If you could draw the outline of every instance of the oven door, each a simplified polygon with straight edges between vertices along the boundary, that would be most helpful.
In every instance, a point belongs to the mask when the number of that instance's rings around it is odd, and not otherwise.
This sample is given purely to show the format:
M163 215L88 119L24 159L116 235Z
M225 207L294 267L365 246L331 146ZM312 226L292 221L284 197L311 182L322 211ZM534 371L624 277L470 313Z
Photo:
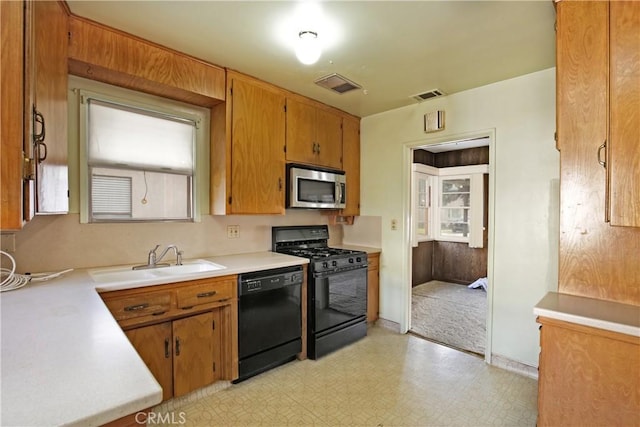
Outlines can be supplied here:
M319 273L313 275L312 286L310 293L311 298L309 302L310 315L309 317L311 330L314 334L352 321L361 318L366 318L367 306L367 266L341 272Z

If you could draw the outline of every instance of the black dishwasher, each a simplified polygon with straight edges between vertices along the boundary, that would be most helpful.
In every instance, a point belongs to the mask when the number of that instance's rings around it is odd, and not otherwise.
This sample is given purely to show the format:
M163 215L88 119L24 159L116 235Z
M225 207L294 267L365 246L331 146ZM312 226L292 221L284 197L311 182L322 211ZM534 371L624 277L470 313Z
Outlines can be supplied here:
M301 338L301 288L303 281L303 270L301 266L296 266L243 274L238 277L238 332L239 378L233 382L238 382L294 359L302 349Z

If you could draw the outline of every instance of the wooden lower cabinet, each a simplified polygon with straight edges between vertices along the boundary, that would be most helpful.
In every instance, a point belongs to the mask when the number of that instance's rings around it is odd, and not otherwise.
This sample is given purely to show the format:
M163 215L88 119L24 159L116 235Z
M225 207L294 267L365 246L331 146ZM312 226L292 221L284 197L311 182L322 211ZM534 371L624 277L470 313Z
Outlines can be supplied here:
M165 322L160 324L133 329L124 332L163 390L163 401L173 397L173 379L172 322Z
M380 253L368 254L368 275L367 298L367 322L370 323L374 322L378 319L379 307L379 263Z
M608 426L637 425L640 421L640 338L632 336L541 317L537 319L541 326L541 348L539 364L538 422L536 426L570 426L595 425Z
M163 400L183 395L219 380L233 380L238 378L237 305L237 275L219 277L101 293L101 297L142 359L163 389Z
M147 366L163 389L163 400L184 395L192 391L212 383L216 380L215 369L221 366L220 359L221 335L216 330L216 324L220 324L220 308L216 310L172 321L125 331L127 336Z

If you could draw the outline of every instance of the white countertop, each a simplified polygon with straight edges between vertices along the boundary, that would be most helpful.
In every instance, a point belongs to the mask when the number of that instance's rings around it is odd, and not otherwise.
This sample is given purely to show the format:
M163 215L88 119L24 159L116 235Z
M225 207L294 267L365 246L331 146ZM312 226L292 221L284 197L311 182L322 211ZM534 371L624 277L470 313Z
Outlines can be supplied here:
M554 319L625 334L640 337L640 307L626 304L553 292L549 292L534 308L534 315Z
M77 270L62 277L46 282L29 284L22 289L0 293L1 345L1 365L0 426L100 425L158 404L162 398L162 390L98 295L97 288L102 291L131 288L125 284L95 284L86 270ZM181 277L180 281L208 277L223 276L309 263L307 259L269 252L213 257L204 259L226 266L225 269ZM135 286L146 286L178 281L175 277L135 284Z

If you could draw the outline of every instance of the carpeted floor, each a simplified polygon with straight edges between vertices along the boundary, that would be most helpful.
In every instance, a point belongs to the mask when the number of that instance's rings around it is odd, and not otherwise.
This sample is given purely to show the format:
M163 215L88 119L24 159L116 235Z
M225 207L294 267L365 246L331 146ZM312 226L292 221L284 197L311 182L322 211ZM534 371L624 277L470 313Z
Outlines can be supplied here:
M413 287L412 292L412 321L411 332L437 342L453 347L484 355L486 334L486 293L481 289L470 289L466 286L438 281L432 281Z

